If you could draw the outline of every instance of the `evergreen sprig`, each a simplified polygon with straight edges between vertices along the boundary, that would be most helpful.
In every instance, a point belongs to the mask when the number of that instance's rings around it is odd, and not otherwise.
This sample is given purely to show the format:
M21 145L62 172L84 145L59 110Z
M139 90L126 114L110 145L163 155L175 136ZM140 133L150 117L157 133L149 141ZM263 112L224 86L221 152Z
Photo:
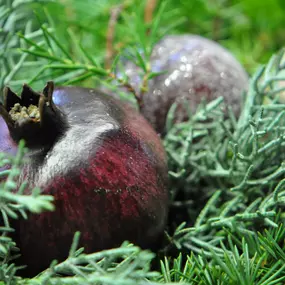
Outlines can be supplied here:
M127 285L138 284L158 284L155 282L146 281L158 277L159 273L150 270L151 261L154 257L154 254L150 252L141 250L140 248L126 242L120 247L115 249L105 250L97 253L89 254L84 254L82 248L77 250L80 233L75 233L74 240L68 258L63 262L58 264L54 262L51 267L36 277L23 284L33 285L50 284L115 284Z
M31 17L33 9L37 9L40 5L52 2L54 0L21 0L17 1L13 0L4 0L0 2L0 90L2 90L5 85L9 83L9 84L18 77L21 69L27 58L27 55L22 53L17 50L20 40L16 33L19 32L25 33L30 39L35 39L41 34L34 30L34 22L33 17Z
M212 251L212 258L210 262L208 256L203 252L199 255L191 254L187 256L186 261L182 254L181 254L171 262L167 259L161 262L162 271L161 282L184 282L188 284L211 285L215 284L228 285L248 285L252 284L256 285L267 284L265 285L284 284L285 279L284 275L285 271L284 258L284 244L282 244L285 236L285 229L282 223L278 228L269 230L259 234L257 238L244 238L238 239L231 233L227 236L228 248L221 242L220 247L224 252L220 255ZM251 248L257 249L252 252Z
M241 237L245 235L256 237L258 230L269 227L277 228L276 217L284 208L285 184L284 180L285 166L285 158L284 105L280 104L279 95L283 90L278 83L285 79L282 75L284 67L283 60L284 51L271 59L268 65L263 67L253 76L243 109L237 122L229 109L228 119L223 111L226 107L221 97L201 108L194 114L190 114L190 120L183 123L171 125L172 117L175 108L169 113L168 122L169 130L164 142L168 152L170 171L172 182L172 198L175 205L179 204L182 212L185 202L191 200L195 208L189 207L184 212L184 219L188 221L179 227L174 223L174 233L169 239L173 245L180 249L190 250L207 256L218 255L224 252L219 243L225 239L228 231ZM207 201L206 206L200 205ZM192 226L187 228L187 224Z
M45 211L50 211L54 209L52 202L53 201L53 197L49 195L40 195L40 191L36 188L33 190L31 195L24 195L23 192L25 188L25 183L18 185L17 181L20 174L25 152L24 143L21 141L16 156L0 153L0 167L10 165L9 169L0 172L0 198L0 211L1 213L0 218L1 222L0 233L0 280L3 280L7 284L13 284L16 271L16 269L13 264L9 264L18 256L16 254L18 250L15 243L9 235L9 234L14 232L12 225L12 219L17 219L20 217L27 218L27 212L38 213Z
M128 31L126 35L133 39L128 41L128 46L124 49L119 50L116 55L110 68L106 69L104 66L103 57L98 60L95 53L83 46L80 40L76 35L74 29L69 27L65 36L69 39L65 42L52 31L56 29L53 23L47 12L46 22L40 24L40 29L38 33L43 35L39 38L33 39L30 34L18 33L18 35L22 40L20 51L28 57L25 64L31 66L35 66L35 71L27 83L37 85L42 84L51 77L56 84L63 85L73 85L78 84L83 85L87 81L90 87L98 86L98 81L102 88L104 86L119 93L122 99L126 99L141 106L142 102L141 98L147 90L148 81L152 78L160 74L151 71L150 59L152 50L154 46L160 38L174 27L180 24L185 19L181 19L164 28L160 26L162 19L170 13L165 14L164 16L168 1L163 1L159 6L157 12L153 18L151 29L148 24L144 22L143 12L144 8L144 2L141 2L136 10L128 13L121 12L124 25L124 29ZM129 79L123 68L123 60L127 59L134 62L137 67L141 81L139 88L135 88L129 83ZM24 82L21 80L14 82L9 83L15 85Z

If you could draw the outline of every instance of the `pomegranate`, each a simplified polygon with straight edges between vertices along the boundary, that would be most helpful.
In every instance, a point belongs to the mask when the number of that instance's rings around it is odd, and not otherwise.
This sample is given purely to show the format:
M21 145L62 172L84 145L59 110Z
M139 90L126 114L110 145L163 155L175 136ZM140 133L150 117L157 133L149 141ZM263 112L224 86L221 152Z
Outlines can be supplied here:
M59 87L54 89L52 81L48 83L42 92L36 92L24 84L20 98L7 87L4 93L4 102L0 106L0 113L3 119L0 118L0 151L15 152L19 139L24 139L28 150L22 172L19 179L19 184L24 180L28 181L27 194L34 186L39 186L44 194L52 194L55 199L55 211L32 215L26 220L22 219L15 221L15 240L20 248L22 256L19 260L19 264L26 264L27 268L23 275L32 276L47 268L53 259L63 260L67 257L75 231L81 231L81 241L80 246L84 246L86 253L119 246L124 240L128 240L144 248L153 248L159 240L165 225L168 209L167 174L166 157L159 137L146 120L131 107L115 99L96 90L77 87Z
M157 132L164 133L166 117L171 106L175 101L178 105L177 111L175 115L176 121L182 121L186 119L186 109L181 107L185 99L189 102L190 109L193 113L201 102L203 97L208 102L220 96L224 96L226 104L232 107L236 116L239 115L242 99L242 93L247 90L248 80L248 76L241 65L230 52L215 42L197 35L169 35L164 38L154 47L151 58L151 62L152 72L167 72L154 78L149 81L149 89L147 93L142 96L143 104L141 112L155 128ZM137 91L141 83L140 69L131 62L127 61L124 65L125 73L130 77L130 82Z
M0 115L0 152L6 152L4 153L15 155L17 151L17 145L12 139L10 136L8 128L3 118ZM0 172L10 167L7 165L6 165L2 167L0 165ZM0 177L0 182L4 180L4 177Z

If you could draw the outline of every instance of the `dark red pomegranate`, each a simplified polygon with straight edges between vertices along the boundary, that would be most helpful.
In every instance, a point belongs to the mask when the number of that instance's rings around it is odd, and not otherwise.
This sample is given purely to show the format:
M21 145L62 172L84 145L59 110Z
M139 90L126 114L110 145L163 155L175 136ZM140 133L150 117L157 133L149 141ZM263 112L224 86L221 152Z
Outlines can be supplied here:
M226 104L232 107L236 115L239 115L242 99L242 93L247 90L248 81L248 77L245 71L241 65L230 52L215 42L197 35L170 35L162 39L154 48L151 58L151 66L153 72L159 72L166 71L166 73L153 78L149 83L149 89L147 93L143 95L143 106L141 112L160 134L165 131L165 123L167 114L171 106L174 102L178 103L178 109L176 113L176 120L179 121L186 119L186 110L180 107L185 100L189 101L189 106L193 113L201 102L203 97L208 102L220 96L224 96ZM131 61L124 63L124 71L130 77L130 82L137 91L141 82L140 70Z
M13 141L11 137L7 126L3 118L0 115L0 152L3 152L14 155L17 153L17 144ZM0 171L2 171L8 168L9 166L5 165L7 166L1 167L0 166ZM4 180L4 177L0 177L0 182Z
M18 262L29 265L24 275L29 276L34 275L47 268L53 259L62 260L67 257L75 230L81 232L81 246L85 247L87 253L118 246L126 239L145 248L152 248L159 240L165 225L168 208L167 177L166 157L160 139L144 118L132 108L109 96L95 90L76 87L60 87L53 90L53 85L50 81L40 94L25 85L20 98L7 88L4 93L4 103L0 107L0 113L4 119L0 119L0 151L15 152L18 140L24 139L29 150L19 183L25 180L29 181L27 191L38 185L44 194L54 194L56 210L38 215L31 215L28 220L20 220L15 223L16 234L15 239L21 250L22 257Z

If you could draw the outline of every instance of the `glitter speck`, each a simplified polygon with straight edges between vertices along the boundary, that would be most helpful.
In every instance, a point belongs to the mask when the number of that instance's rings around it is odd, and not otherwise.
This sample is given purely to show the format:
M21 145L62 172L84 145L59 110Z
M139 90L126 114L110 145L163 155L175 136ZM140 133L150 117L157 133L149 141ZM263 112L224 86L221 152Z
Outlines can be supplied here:
M165 86L169 86L171 81L169 78L166 78L165 82Z
M153 92L154 95L161 96L162 93L161 90L157 89L156 88Z

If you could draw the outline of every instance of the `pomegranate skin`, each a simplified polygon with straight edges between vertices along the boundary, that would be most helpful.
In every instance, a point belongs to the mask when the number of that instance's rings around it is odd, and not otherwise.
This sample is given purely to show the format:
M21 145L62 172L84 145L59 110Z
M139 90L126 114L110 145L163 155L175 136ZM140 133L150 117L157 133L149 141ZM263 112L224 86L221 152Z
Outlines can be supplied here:
M3 118L0 115L0 152L4 152L8 154L15 155L17 152L17 145L12 139L9 134L9 131L7 126ZM4 170L9 168L9 166L7 164L6 166L0 167L0 172ZM0 177L0 184L3 180L4 182L4 177Z
M144 116L152 125L158 133L164 134L167 113L174 102L178 103L178 107L175 117L177 122L187 119L186 109L181 107L185 99L189 102L189 108L193 113L201 102L203 98L208 102L220 96L224 97L226 104L231 106L236 116L239 116L242 99L242 93L247 90L248 82L248 75L240 64L230 52L214 41L207 39L197 35L170 35L165 37L154 47L151 58L151 64L152 72L166 72L149 80L149 89L143 96L143 105L141 111ZM140 70L132 62L128 61L124 64L124 71L129 78L132 85L137 91L141 83Z
M20 248L22 256L18 262L29 266L21 275L26 276L33 276L48 267L53 259L61 261L67 257L75 231L81 231L80 246L84 247L86 252L94 252L100 250L119 246L124 240L128 240L144 248L153 248L159 240L164 228L168 211L167 174L166 158L160 139L145 119L129 106L124 105L119 101L95 90L75 87L60 87L53 90L52 99L60 118L53 122L60 126L51 140L47 134L51 125L41 133L41 129L28 135L28 139L34 138L34 142L29 140L29 150L19 183L24 180L28 181L27 192L36 186L40 187L43 194L53 194L55 202L56 211L42 213L38 215L30 215L28 220L22 220L16 221L14 226L16 230L15 240ZM9 127L11 136L16 137L14 128ZM43 142L42 135L46 141L45 146L38 144Z

